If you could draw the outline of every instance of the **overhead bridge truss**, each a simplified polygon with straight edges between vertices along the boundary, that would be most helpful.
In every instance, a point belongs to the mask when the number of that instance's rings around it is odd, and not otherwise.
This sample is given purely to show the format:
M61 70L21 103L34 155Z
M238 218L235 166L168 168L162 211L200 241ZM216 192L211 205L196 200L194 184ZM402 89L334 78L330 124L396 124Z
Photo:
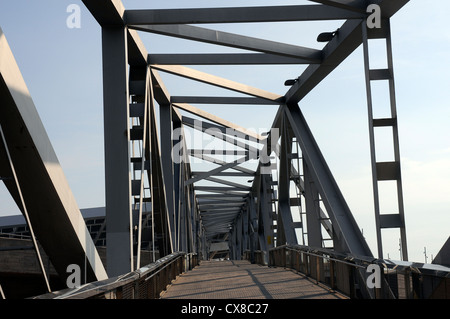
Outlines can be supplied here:
M44 161L51 142L34 141L33 136L45 134L42 126L22 112L13 91L8 104L23 120L29 132L24 143L37 144L36 169L31 168L12 145L20 134L6 121L0 121L2 140L0 148L6 150L0 173L15 176L14 163L19 177L5 182L22 211L28 216L38 238L60 274L65 273L69 250L62 250L57 244L69 236L79 264L88 263L89 281L101 280L137 271L142 267L141 251L151 252L152 261L181 252L205 259L224 257L239 259L245 255L260 262L261 251L267 260L272 248L301 245L361 257L374 258L336 182L299 106L301 100L359 47L363 45L372 169L375 220L378 242L378 258L383 258L381 228L395 228L400 231L403 259L407 260L406 234L403 206L391 40L390 19L409 0L313 0L309 5L249 7L139 10L126 10L120 0L82 0L101 27L103 74L106 230L106 271L102 265L73 199L63 195L68 188L57 173L38 164L39 157L45 163L58 163L52 154L51 161ZM322 34L317 38L324 46L318 49L273 41L212 29L211 25L239 23L325 21L343 21L338 30ZM283 96L205 72L206 67L216 65L302 65L305 69L298 77L286 83L289 87ZM276 113L270 128L264 132L257 132L231 122L204 110L205 105L239 106L254 105L273 107ZM161 54L148 51L140 36L147 33L235 49L237 53L185 53ZM39 175L49 188L55 191L51 200L60 206L44 208L54 214L54 220L64 224L56 234L61 241L50 238L42 208L28 194L36 193L39 187L28 186L24 173L27 169ZM163 80L169 74L187 83L198 82L206 86L224 89L227 94L171 95ZM391 118L373 118L371 85L372 81L386 81L389 85ZM379 127L392 128L395 155L393 162L380 162L376 159L374 132ZM380 212L378 182L389 180L397 184L398 212ZM372 69L369 59L369 42L374 39L386 39L388 63L387 69ZM187 132L218 143L198 146ZM0 62L5 93L10 87ZM374 13L379 22L374 27L367 23ZM21 185L24 193L25 201L21 198Z
M390 17L409 1L315 1L308 5L256 7L138 10L126 10L120 1L82 0L101 27L103 55L107 245L108 275L118 275L140 267L140 250L148 249L162 256L178 251L200 254L204 259L218 254L210 248L227 242L229 250L223 255L237 260L247 251L267 251L274 247L287 244L326 248L359 256L373 256L319 148L298 103L357 48L372 39L386 39L390 47ZM342 20L344 24L335 32L321 36L329 37L321 50L272 41L206 28L200 25L239 23ZM306 65L305 70L291 84L285 95L279 95L198 70L192 67L196 65L251 65ZM202 110L201 105L271 105L278 108L271 130L261 135ZM139 33L147 33L245 50L246 53L194 53L155 54L146 50ZM387 216L379 213L376 183L380 180L395 180L401 192L400 162L378 163L373 156L375 208L377 232L382 228L398 228L402 233L402 243L405 260L407 256L403 204L399 194L399 212ZM239 93L220 96L206 95L172 96L166 88L162 73ZM385 70L372 70L365 55L369 106L370 108L370 80L388 80L392 88L391 101L395 102L392 64ZM187 129L211 137L230 147L209 149L197 148L185 136ZM386 124L396 132L395 103L391 119L370 119L369 129ZM379 27L368 27L368 19L372 13L366 9L373 3L379 10ZM192 160L205 162L206 169L193 169ZM382 259L382 243L379 237L378 248Z

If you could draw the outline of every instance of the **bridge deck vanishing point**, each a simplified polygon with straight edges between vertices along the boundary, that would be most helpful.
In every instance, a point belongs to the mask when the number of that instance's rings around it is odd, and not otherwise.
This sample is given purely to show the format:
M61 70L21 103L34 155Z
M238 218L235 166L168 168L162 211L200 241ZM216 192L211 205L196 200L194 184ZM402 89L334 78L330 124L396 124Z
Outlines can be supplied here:
M347 299L347 297L337 292L332 292L328 289L315 283L315 281L292 271L281 268L275 268L252 264L247 261L236 261L226 260L224 261L202 261L199 266L189 272L185 273L178 277L161 297L163 299Z

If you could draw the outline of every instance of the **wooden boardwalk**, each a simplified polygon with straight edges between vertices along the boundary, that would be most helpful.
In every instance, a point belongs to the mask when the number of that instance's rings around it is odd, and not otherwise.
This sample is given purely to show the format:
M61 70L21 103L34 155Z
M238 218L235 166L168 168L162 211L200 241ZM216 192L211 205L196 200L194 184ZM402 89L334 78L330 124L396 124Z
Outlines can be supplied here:
M289 270L282 268L271 268L250 263L247 261L202 261L199 266L188 272L183 274L176 279L161 296L162 299L347 299L347 297L337 292L332 292L324 286L316 284L315 281Z

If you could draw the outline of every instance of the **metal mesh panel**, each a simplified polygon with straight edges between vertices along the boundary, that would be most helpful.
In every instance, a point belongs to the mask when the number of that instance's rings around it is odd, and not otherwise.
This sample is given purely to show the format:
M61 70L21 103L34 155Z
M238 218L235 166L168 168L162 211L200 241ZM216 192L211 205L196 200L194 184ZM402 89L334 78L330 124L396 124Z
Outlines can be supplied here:
M122 287L122 299L133 299L134 297L134 283L130 283L125 285Z

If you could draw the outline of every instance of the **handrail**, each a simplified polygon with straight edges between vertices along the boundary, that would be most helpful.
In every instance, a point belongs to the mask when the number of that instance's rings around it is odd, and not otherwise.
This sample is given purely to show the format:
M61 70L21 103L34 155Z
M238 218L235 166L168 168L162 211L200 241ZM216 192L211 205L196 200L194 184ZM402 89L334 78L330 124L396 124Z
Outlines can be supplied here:
M368 256L356 256L337 252L323 248L317 248L299 245L284 245L269 250L268 265L293 269L328 286L333 290L337 290L352 298L395 299L407 299L450 298L447 288L450 284L450 268L444 266L379 259ZM368 265L377 265L380 270L379 287L374 287L368 284L372 274L368 269Z
M175 252L139 269L125 274L104 280L85 284L77 288L70 288L34 297L31 299L152 299L159 298L160 293L165 290L170 283L180 274L195 267L198 263L198 259L196 254L187 254L183 252Z

